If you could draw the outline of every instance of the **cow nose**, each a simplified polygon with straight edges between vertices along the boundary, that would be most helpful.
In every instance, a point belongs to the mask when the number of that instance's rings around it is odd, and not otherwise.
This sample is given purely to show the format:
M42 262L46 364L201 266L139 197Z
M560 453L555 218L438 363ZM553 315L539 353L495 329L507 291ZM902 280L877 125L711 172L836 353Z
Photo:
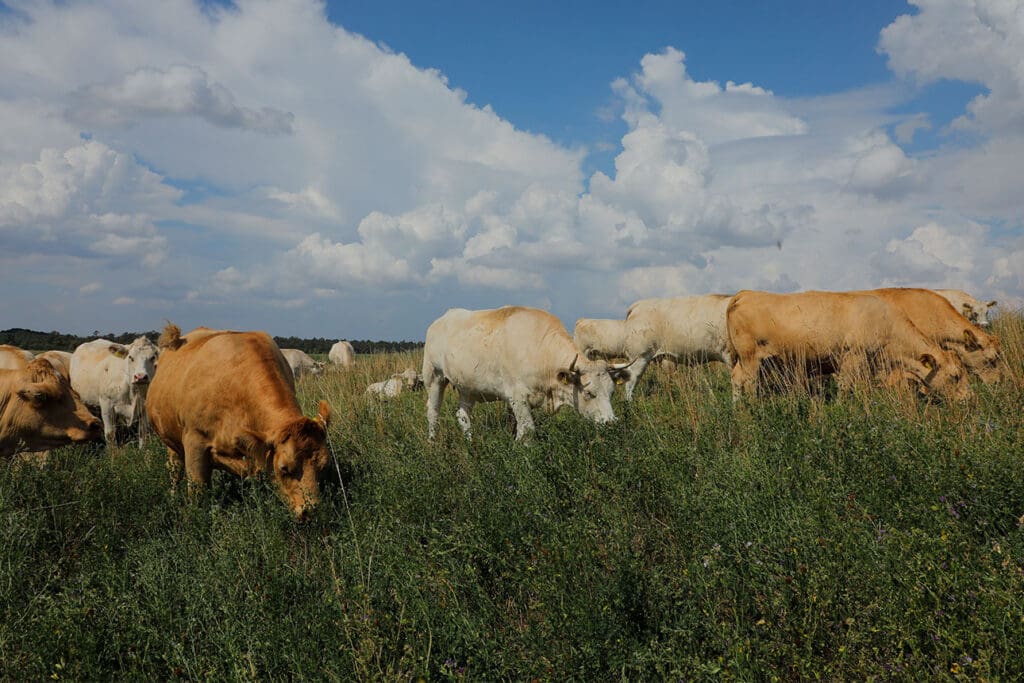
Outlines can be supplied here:
M134 383L144 383L148 382L149 378L147 373L144 372L140 373L136 373L133 378Z

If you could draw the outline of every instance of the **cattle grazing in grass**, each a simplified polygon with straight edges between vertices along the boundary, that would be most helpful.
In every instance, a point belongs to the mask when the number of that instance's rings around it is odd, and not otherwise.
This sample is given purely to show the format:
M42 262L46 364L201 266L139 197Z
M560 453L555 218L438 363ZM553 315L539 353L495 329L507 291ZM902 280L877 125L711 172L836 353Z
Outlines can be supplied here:
M987 328L991 324L988 316L992 308L997 305L997 301L982 302L964 291L955 289L936 289L935 292L944 298L962 315L974 324Z
M285 358L289 365L296 381L303 376L319 376L324 372L324 362L317 361L304 352L298 349L281 349L281 353Z
M138 447L143 445L148 429L145 413L145 404L148 388L156 373L158 349L147 337L137 337L129 346L103 339L87 342L78 346L71 357L70 372L72 385L87 405L98 408L103 421L105 438L109 445L116 445L116 426L138 426Z
M315 420L303 416L296 398L292 372L274 341L265 332L233 332L200 328L182 337L179 328L168 324L160 338L160 370L150 388L146 407L152 426L167 447L174 483L180 480L183 469L191 487L208 485L214 468L245 477L268 471L293 514L301 518L319 502L319 476L328 462L327 429L332 411L326 401L320 401Z
M574 341L581 352L589 358L625 358L632 362L631 377L624 385L627 400L631 400L635 386L651 361L660 357L669 357L679 364L690 365L719 361L730 364L726 326L726 312L731 295L710 294L704 295L643 299L630 306L625 320L580 319L576 322Z
M734 296L729 306L727 323L731 350L735 359L732 372L733 396L754 392L761 380L764 363L799 377L804 372L827 374L836 373L840 386L847 389L855 378L865 375L882 378L889 384L908 382L924 393L933 393L957 400L965 399L971 395L964 368L958 358L924 336L900 308L880 297L862 293L806 292L791 294L745 291Z
M943 297L931 290L918 288L883 288L862 292L883 298L899 307L924 336L955 354L969 371L977 375L985 384L1000 381L1002 374L1000 344L998 338L989 334L962 315Z
M629 365L617 366L581 356L559 319L543 310L508 305L498 309L473 311L452 308L431 324L426 333L422 376L427 392L428 435L434 437L443 392L449 383L459 392L458 422L467 438L471 435L470 413L476 402L506 401L516 422L516 439L522 439L534 429L531 409L544 408L552 412L568 404L597 424L616 420L610 399L616 382L629 381Z
M333 345L328 354L328 358L331 363L342 368L350 368L354 366L355 362L355 353L351 344L347 341L338 341Z
M99 441L102 437L101 423L79 399L67 379L59 374L47 360L36 359L28 362L21 368L0 370L0 456L8 456L19 452L49 449L72 443Z

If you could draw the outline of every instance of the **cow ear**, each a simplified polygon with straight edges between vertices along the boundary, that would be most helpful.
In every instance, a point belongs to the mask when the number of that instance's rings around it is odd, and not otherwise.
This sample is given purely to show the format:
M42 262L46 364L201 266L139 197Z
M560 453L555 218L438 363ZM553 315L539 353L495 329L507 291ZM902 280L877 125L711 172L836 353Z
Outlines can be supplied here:
M981 346L975 334L969 329L964 329L964 339L967 349L971 351L977 350L981 348Z
M324 400L320 400L318 406L318 413L315 421L321 425L326 430L330 422L332 414L332 410L329 404Z
M631 372L626 368L613 368L609 368L609 373L616 385L620 385L626 383L631 377Z
M937 363L934 357L928 353L924 353L919 359L922 365L929 370L936 368Z
M123 358L127 357L128 353L128 349L124 345L118 344L111 344L108 348L111 354L119 358Z
M566 370L560 370L557 375L558 380L564 385L571 385L572 383L573 373Z

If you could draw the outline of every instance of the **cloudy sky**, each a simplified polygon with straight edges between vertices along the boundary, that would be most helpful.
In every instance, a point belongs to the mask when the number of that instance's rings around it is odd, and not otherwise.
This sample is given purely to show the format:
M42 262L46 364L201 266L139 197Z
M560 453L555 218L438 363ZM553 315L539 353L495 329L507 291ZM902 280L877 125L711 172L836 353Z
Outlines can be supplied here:
M757 288L779 291L909 285L956 287L1020 306L1024 292L1024 2L1017 0L927 0L847 3L791 2L783 17L765 3L598 2L428 3L358 0L325 4L309 0L0 2L0 326L81 332L157 329L163 322L339 338L422 339L427 324L451 306L481 308L517 303L550 309L570 326L577 317L621 317L630 302L643 297Z

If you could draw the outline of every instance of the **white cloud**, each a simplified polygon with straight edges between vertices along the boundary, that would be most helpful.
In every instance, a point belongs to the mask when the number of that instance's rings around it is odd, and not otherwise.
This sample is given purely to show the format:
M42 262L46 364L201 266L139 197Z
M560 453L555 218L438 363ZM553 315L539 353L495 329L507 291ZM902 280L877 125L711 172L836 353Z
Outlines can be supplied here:
M293 114L265 106L257 110L238 106L232 93L220 83L210 82L204 70L195 65L172 65L166 69L140 68L124 75L113 82L81 86L71 95L72 104L67 113L71 119L88 125L101 126L133 125L144 118L166 116L194 116L220 127L245 129L267 134L289 134L293 132Z
M444 75L326 21L323 5L307 0L242 0L230 8L177 0L154 3L99 0L91 3L19 3L0 34L0 127L12 133L0 139L0 233L5 243L0 284L31 278L82 296L67 325L152 328L163 318L216 325L326 334L324 310L371 335L416 338L445 307L541 302L570 322L581 315L618 315L633 298L754 288L857 288L885 284L948 284L1004 299L1024 290L1019 274L1024 245L1006 238L1024 216L1018 178L1024 139L1018 121L1022 86L1018 20L994 0L963 4L930 0L883 31L880 44L897 75L922 82L951 78L982 83L988 90L958 122L981 137L914 155L903 148L933 119L923 112L890 113L910 97L900 82L801 99L780 98L763 83L697 81L688 73L685 53L672 48L642 57L637 72L612 82L625 128L612 171L583 176L584 149L569 149L522 129L448 84ZM85 297L102 289L137 304L93 309Z

